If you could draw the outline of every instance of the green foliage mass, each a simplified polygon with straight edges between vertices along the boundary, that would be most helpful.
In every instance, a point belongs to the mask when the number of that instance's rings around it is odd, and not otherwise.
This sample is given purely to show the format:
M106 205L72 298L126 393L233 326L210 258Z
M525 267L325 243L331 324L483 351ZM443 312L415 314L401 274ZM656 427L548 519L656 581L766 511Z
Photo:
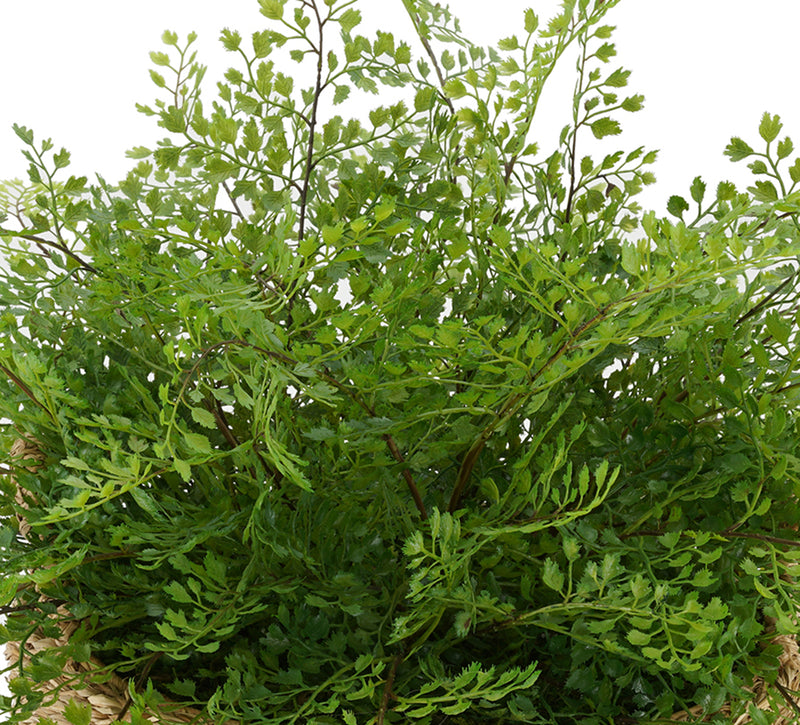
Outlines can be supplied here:
M134 169L117 185L64 175L70 156L19 125L30 180L3 185L0 405L4 451L20 436L37 441L47 460L33 472L12 459L25 504L4 476L0 544L5 640L24 641L44 620L67 616L83 622L69 647L41 652L28 665L13 663L6 708L21 717L42 699L35 686L60 672L66 658L96 659L131 682L133 721L160 699L197 707L209 721L280 724L649 722L697 704L713 714L728 700L741 710L754 676L775 677L774 635L797 633L798 485L800 164L777 116L764 115L755 147L736 137L726 151L734 161L749 159L757 181L747 190L695 180L686 198L671 197L666 218L641 210L633 198L652 178L654 152L606 150L643 97L624 94L630 73L616 67L606 17L617 0L569 0L549 23L527 10L515 34L488 51L469 43L448 11L426 0L404 0L416 37L359 36L360 12L352 0L259 0L266 28L249 39L225 29L220 40L236 60L210 103L189 39L165 32L166 51L152 54L160 100L142 107L168 134L155 149L133 148ZM573 107L556 148L539 151L535 119L545 83L562 57L578 59ZM366 96L372 109L360 117L338 115ZM33 525L27 538L18 534L15 513Z

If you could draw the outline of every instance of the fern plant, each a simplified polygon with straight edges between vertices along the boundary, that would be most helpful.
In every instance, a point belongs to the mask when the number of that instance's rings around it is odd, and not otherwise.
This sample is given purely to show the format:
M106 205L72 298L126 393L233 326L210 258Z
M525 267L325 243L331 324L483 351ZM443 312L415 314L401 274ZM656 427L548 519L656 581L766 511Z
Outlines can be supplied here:
M0 381L3 449L20 437L36 442L46 461L34 471L11 459L22 499L8 477L2 487L3 639L20 642L65 616L83 623L72 643L9 666L11 695L1 701L12 721L25 718L47 697L41 689L72 658L99 658L97 678L114 672L128 678L133 722L162 700L199 709L206 721L287 724L655 722L699 704L709 716L731 702L735 715L746 708L753 678L776 676L776 634L796 634L798 389L797 274L800 164L777 116L763 115L760 152L737 137L726 150L734 161L749 159L757 181L746 191L724 182L710 194L700 178L660 216L635 203L656 153L614 145L624 115L642 108L643 96L627 93L629 72L616 67L608 17L618 0L568 0L548 23L528 9L514 34L487 51L465 39L449 10L426 0L404 0L416 37L358 35L361 12L353 0L258 0L267 27L247 40L227 29L220 39L236 60L210 101L191 44L166 31L151 74L162 95L142 110L168 134L156 148L133 148L134 167L119 184L64 175L70 155L18 125L30 179L3 185ZM538 148L535 123L544 85L564 57L578 60L572 116L554 149ZM350 116L358 95L370 98L371 111ZM33 527L27 538L18 534L14 513Z

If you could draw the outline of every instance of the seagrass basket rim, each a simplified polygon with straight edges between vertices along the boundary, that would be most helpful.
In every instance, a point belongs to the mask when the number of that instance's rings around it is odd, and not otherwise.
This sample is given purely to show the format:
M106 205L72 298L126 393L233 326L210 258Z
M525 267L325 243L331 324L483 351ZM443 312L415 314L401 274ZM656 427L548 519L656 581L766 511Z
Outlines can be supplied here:
M58 692L55 701L43 704L32 717L24 721L22 725L36 725L40 718L46 718L60 725L70 725L63 712L69 701L91 707L91 725L111 725L116 722L130 720L129 710L131 699L129 690L131 683L114 674L99 681L86 680L77 687L71 687L67 681L104 669L103 663L93 656L88 663L69 660L62 676L41 684L45 691ZM731 721L730 725L746 725L753 721L749 709L753 706L765 712L777 704L778 710L773 725L791 725L800 723L800 699L795 698L800 692L800 649L794 636L778 635L770 641L781 646L778 671L773 685L760 678L756 678L751 688L752 696L748 703L748 710ZM61 605L56 616L62 617L57 623L62 635L57 638L47 637L39 628L27 640L20 655L20 642L7 642L5 653L8 662L18 662L21 655L24 664L36 652L66 645L81 623L70 617L67 609ZM171 706L167 703L162 711L144 715L147 719L157 722L182 724L208 722L201 711L191 707ZM26 468L33 472L45 459L38 443L34 439L18 438L11 448L11 461L32 461ZM733 711L730 703L726 703L720 711L704 716L700 705L674 713L670 719L676 722L705 722L720 714L730 716ZM18 516L19 533L26 539L30 533L30 527L23 516ZM25 505L21 491L17 485L16 499L19 504ZM10 480L17 484L12 472ZM225 725L236 725L230 721Z

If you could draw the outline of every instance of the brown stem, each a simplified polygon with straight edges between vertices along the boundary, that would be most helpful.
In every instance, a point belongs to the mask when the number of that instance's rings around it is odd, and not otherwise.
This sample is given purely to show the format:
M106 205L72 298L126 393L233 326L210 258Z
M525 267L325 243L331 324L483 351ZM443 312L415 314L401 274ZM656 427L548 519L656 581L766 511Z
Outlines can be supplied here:
M457 509L467 482L471 476L474 466L481 451L499 423L513 413L525 399L535 391L532 385L528 393L517 393L507 401L492 423L488 425L468 451L461 465L447 510L452 513ZM609 304L602 308L591 318L578 327L570 336L530 378L531 384L538 378L561 357L566 354L581 334L606 317L613 305ZM619 301L624 302L631 301L637 297L639 293Z
M770 300L782 291L782 289L792 282L795 275L791 275L757 304L746 313L741 316L736 320L735 325L737 327L748 318L756 314L768 304Z
M222 185L225 191L235 210L235 213L243 220L245 219L244 215L239 207L237 202L235 198L232 194L225 181L223 181Z
M419 491L410 472L407 467L403 469L402 473L417 508L423 521L427 519L427 513ZM404 464L405 460L396 443L390 435L387 434L383 436L393 456L398 463Z
M6 374L9 379L20 388L25 395L34 403L48 414L51 418L55 419L53 415L35 396L30 388L12 372L6 367L0 364L0 371Z
M442 91L441 96L446 103L451 113L455 115L455 109L450 99L444 93L445 79L437 58L433 50L427 37L421 32L419 19L418 15L414 12L406 4L406 8L412 21L415 30L426 52L432 63L438 78Z
M40 246L53 248L63 253L76 261L81 268L99 275L100 271L84 260L78 255L70 250L65 244L61 244L44 239L38 236L22 232L12 232L10 231L2 233L11 233L14 236L31 241Z
M401 652L393 660L383 691L380 708L376 718L376 725L383 725L389 702L392 692L392 687L395 679L396 673L398 667L405 657L405 653Z
M285 354L265 349L242 340L230 339L215 344L204 350L200 357L187 374L179 393L179 398L182 398L189 381L194 375L203 360L218 348L236 345L249 348L286 364L294 366L299 365L298 361ZM349 397L372 417L376 417L376 411L361 399L359 395L328 373L317 371L318 376L335 387ZM409 470L405 467L402 474L423 521L427 518L427 513L419 491ZM384 438L393 456L398 463L404 464L405 460L396 443L391 435L386 434ZM266 468L266 463L256 450L257 454ZM219 425L218 412L215 416Z
M309 134L306 161L306 165L300 202L300 215L298 237L301 242L304 238L307 205L310 180L313 167L313 159L314 141L319 99L322 91L323 53L323 29L324 23L320 18L316 3L311 3L316 15L319 32L319 43L316 49L317 55L317 73L309 127Z

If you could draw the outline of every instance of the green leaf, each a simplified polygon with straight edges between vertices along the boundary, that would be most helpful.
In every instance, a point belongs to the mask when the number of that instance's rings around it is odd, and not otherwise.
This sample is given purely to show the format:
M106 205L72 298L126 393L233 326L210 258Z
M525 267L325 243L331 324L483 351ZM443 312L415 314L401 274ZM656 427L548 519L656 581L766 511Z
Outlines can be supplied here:
M449 98L456 99L464 97L467 93L467 89L463 81L457 78L451 78L444 84L444 91Z
M648 645L653 635L634 629L628 632L626 636L629 642L634 645L641 646Z
M674 195L669 198L667 205L667 211L671 214L681 219L683 218L683 213L690 209L688 202L682 197Z
M349 7L339 18L339 22L342 28L345 33L350 33L356 26L360 24L362 19L360 11Z
M191 432L183 432L182 438L190 450L196 453L203 454L208 454L212 451L209 439L204 435Z
M726 148L724 153L731 158L734 162L739 161L753 154L754 150L739 137L733 137Z
M736 188L734 184L730 182L720 182L717 187L717 201L729 201L735 198L736 194Z
M753 187L748 188L757 200L763 202L772 202L777 201L779 197L778 192L774 184L770 181L756 181Z
M240 48L242 37L237 31L233 31L227 28L225 28L221 31L220 40L226 50L231 52L236 51Z
M706 185L698 175L693 181L690 188L691 197L696 203L701 204L705 194Z
M602 117L594 121L590 126L595 138L600 139L612 135L616 135L620 134L622 130L619 122L614 119L606 117Z
M191 410L191 414L194 421L207 428L214 429L217 427L216 419L213 414L204 408L192 407Z
M189 463L176 457L177 458L173 458L173 464L175 469L186 483L190 482L191 478L191 467Z
M776 139L780 133L782 126L779 116L776 115L772 116L768 113L764 113L759 126L759 133L764 141L770 143Z
M19 125L15 123L12 127L16 135L27 145L32 145L34 141L34 136L33 131L24 126Z
M265 31L261 32L255 31L252 36L252 41L253 51L256 58L263 58L268 57L272 49L272 41L271 34Z
M178 581L171 581L168 585L164 587L164 591L175 601L181 603L193 603L194 601L183 586Z
M794 148L793 142L790 137L786 137L778 143L777 150L777 159L783 159L789 156L793 152Z
M549 557L545 561L542 576L542 580L546 586L558 592L562 591L565 579L564 575L560 570L557 564Z
M539 23L538 18L534 11L531 9L526 9L524 16L524 27L526 32L530 35L536 32Z
M170 61L169 57L166 53L160 52L150 52L150 58L152 62L156 65L161 66L170 66Z
M156 622L155 625L160 634L166 639L172 641L177 641L179 638L172 626L166 621Z
M260 10L261 14L270 19L275 20L281 20L283 16L284 10L285 0L259 0Z
M728 616L729 610L728 605L722 602L721 597L714 597L703 610L703 616L713 621L716 621L724 619Z
M792 329L791 324L783 320L780 314L773 310L766 313L765 321L767 329L770 335L782 345L787 346Z
M800 183L800 157L795 160L795 161L789 169L790 177L794 183Z
M624 99L621 106L623 110L630 112L635 112L639 111L643 108L645 99L643 95L633 95L635 96L628 97Z
M325 224L321 231L321 235L324 243L331 246L335 246L343 236L344 230L342 226L338 225L334 227Z
M67 721L72 725L90 725L92 717L92 709L90 703L86 702L77 703L73 698L70 698L64 707L63 714Z
M605 80L604 84L613 87L625 87L628 83L628 79L631 73L631 71L621 69L617 69Z

